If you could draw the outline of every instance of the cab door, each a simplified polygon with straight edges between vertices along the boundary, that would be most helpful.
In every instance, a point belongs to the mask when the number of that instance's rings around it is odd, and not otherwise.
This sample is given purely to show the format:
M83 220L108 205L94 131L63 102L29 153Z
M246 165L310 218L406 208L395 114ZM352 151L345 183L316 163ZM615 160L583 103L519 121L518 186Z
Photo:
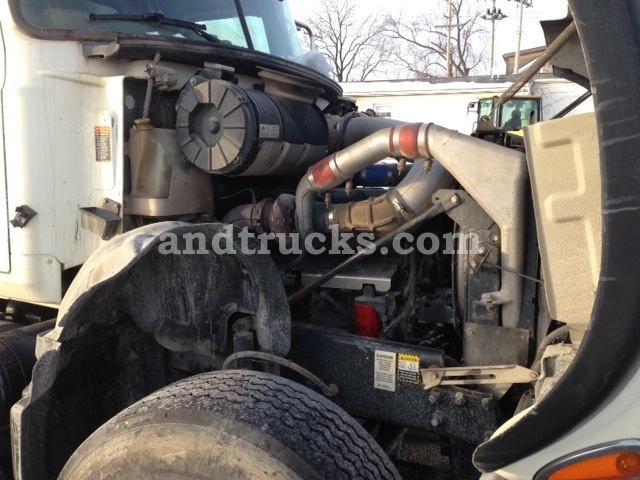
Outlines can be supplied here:
M9 235L8 231L9 227L9 217L7 197L6 168L5 164L6 160L5 155L4 118L5 114L3 106L4 102L6 71L5 52L3 28L2 22L0 22L0 273L10 273L10 254Z

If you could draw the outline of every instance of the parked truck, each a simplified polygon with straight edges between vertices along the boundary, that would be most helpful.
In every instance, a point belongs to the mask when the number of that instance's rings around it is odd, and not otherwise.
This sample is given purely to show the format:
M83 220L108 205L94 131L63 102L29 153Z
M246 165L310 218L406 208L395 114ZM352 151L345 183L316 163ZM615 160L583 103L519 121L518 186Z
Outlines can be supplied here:
M425 123L411 124L361 113L335 82L307 65L286 0L9 0L1 5L0 244L0 391L2 479L266 478L383 479L402 478L571 479L640 477L640 315L637 242L640 211L639 37L640 13L635 2L571 1L569 17L544 23L556 73L592 89L596 113L525 125L524 148L513 148ZM390 156L398 164L372 166ZM445 469L437 459L442 453L451 465Z

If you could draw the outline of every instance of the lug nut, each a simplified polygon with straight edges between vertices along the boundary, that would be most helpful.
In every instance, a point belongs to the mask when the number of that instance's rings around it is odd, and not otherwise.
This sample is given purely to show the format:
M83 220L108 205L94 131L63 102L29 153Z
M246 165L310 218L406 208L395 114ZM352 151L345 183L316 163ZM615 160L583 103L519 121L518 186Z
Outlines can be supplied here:
M436 404L439 400L441 396L441 392L438 390L434 390L430 392L428 399L431 404Z
M430 422L433 427L437 427L443 424L445 418L442 412L438 411L436 411L433 415Z

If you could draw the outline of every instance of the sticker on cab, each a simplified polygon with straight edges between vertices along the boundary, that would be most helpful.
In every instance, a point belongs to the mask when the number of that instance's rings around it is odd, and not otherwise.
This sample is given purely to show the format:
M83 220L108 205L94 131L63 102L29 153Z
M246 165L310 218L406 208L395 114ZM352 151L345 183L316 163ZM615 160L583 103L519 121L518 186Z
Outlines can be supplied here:
M96 162L102 163L103 162L112 162L112 130L110 126L101 126L99 125L94 127L95 147L95 156Z

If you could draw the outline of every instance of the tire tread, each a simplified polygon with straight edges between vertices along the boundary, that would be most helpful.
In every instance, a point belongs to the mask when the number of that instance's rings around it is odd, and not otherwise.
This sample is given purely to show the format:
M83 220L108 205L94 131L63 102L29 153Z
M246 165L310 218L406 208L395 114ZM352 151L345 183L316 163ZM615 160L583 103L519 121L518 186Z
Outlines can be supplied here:
M228 416L257 428L274 437L304 458L321 473L331 464L341 479L400 479L399 474L383 450L358 422L334 404L315 392L287 379L265 373L241 370L228 370L201 374L172 384L134 404L109 421L105 426L114 425L130 416L157 410L194 409L208 411Z

